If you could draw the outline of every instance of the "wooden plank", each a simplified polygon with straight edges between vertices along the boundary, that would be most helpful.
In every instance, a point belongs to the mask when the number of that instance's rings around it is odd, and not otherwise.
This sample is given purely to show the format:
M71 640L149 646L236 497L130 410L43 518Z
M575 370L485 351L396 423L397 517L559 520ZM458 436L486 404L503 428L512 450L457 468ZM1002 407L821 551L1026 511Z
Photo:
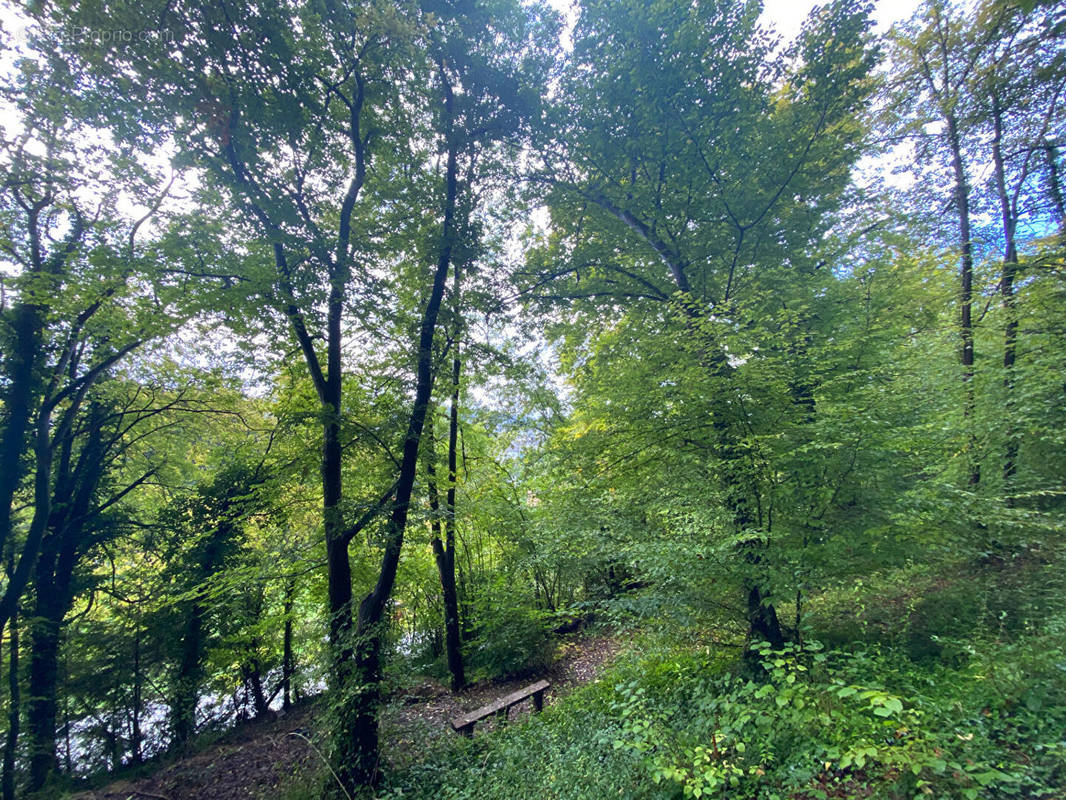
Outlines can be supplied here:
M522 701L536 692L541 692L550 687L550 682L542 680L529 686L511 693L495 701L467 714L455 721L464 723L475 722L506 709Z
M533 695L539 695L542 701L543 692L550 687L551 683L545 680L541 680L524 688L511 693L495 701L465 715L454 719L451 724L455 730L465 732L467 728L472 729L473 724L493 714L507 711L510 707L519 703Z

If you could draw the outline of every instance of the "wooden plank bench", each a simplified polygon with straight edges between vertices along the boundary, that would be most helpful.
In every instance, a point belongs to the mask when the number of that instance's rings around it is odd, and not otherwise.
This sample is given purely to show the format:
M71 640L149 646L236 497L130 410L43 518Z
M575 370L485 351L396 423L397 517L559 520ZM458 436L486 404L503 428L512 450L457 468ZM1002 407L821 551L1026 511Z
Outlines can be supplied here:
M474 727L476 723L494 714L500 714L506 719L510 708L532 696L534 707L536 711L542 710L544 693L551 685L547 680L541 680L526 687L511 693L488 704L478 709L456 718L451 721L453 729L467 736L472 736Z

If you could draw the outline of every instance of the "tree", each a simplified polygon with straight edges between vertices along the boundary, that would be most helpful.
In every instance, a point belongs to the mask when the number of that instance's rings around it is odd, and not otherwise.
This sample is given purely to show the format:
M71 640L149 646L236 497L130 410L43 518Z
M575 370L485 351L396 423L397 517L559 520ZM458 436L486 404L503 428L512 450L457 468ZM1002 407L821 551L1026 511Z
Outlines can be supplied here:
M983 4L974 12L949 3L929 2L909 21L893 30L889 114L895 133L915 140L915 171L935 178L924 186L940 187L937 174L951 174L950 204L955 210L958 228L960 351L968 443L968 486L975 487L981 480L978 406L993 399L976 397L974 340L975 328L986 312L974 316L973 300L984 292L973 284L986 245L980 229L974 230L975 214L993 213L999 220L998 248L1001 254L997 289L1003 313L1002 394L1000 420L1005 433L999 472L1003 482L1003 494L1010 505L1017 467L1019 439L1015 418L1018 331L1015 289L1019 273L1019 230L1022 225L1040 226L1047 205L1038 198L1041 182L1053 182L1051 165L1043 158L1047 140L1054 140L1062 125L1063 77L1058 42L1063 34L1049 9L1024 13L1009 5ZM976 176L988 173L987 183Z
M975 408L973 306L974 245L971 227L971 187L963 141L968 98L967 87L977 66L979 47L971 46L956 14L948 5L937 0L928 4L924 11L925 20L897 30L894 39L899 61L906 59L907 67L899 72L899 104L904 107L925 109L925 115L943 125L942 145L949 161L953 177L952 202L957 214L959 262L959 301L960 359L963 383L967 387L965 417L970 428L968 485L977 486L981 477L976 435L972 429Z
M364 302L374 282L365 262L374 258L370 220L374 206L371 163L392 148L405 149L409 126L399 100L404 83L398 63L419 31L410 7L381 3L355 9L336 4L294 10L302 25L293 28L289 10L258 4L226 4L220 6L166 5L161 20L181 33L174 44L185 56L178 62L149 47L139 51L115 50L102 54L104 80L133 69L141 95L162 111L155 120L133 119L147 131L158 125L178 138L187 160L200 167L239 212L248 232L264 241L273 263L264 290L270 308L284 318L302 355L321 407L321 454L322 515L328 565L330 636L335 650L331 681L345 711L337 731L335 763L350 785L369 778L365 765L376 761L376 727L366 728L376 712L372 689L363 694L356 687L378 680L353 651L352 583L348 549L350 541L394 496L391 487L360 520L345 520L339 414L343 398L343 324L349 301ZM431 339L444 286L441 274L428 293L425 335ZM364 617L377 623L392 583L386 562L379 591ZM157 17L160 9L145 9L141 18L123 21L130 27ZM411 426L416 438L422 427L417 400ZM129 115L128 98L120 97L118 114ZM377 121L391 118L397 121L390 129ZM378 174L391 176L387 163Z
M103 381L96 386L83 412L58 444L58 456L54 468L50 514L33 577L34 608L29 631L30 670L27 730L30 740L30 791L41 790L56 765L56 706L61 626L86 576L80 574L80 561L95 548L118 535L123 530L118 505L156 473L155 469L128 477L117 475L116 465L124 461L130 448L149 435L157 417L174 408L176 403L156 405L146 391L131 390L129 397L122 397L117 385Z
M33 475L33 514L18 548L18 560L0 598L0 628L7 622L28 583L51 515L51 480L55 454L70 431L90 390L108 371L146 341L169 331L185 314L188 308L156 270L158 250L138 247L138 236L143 226L158 216L169 189L131 158L106 150L92 135L88 123L72 117L66 95L74 78L60 58L48 60L23 59L3 94L19 111L21 128L3 140L3 251L15 268L0 313L0 334L3 338L3 413L0 431L0 547L6 547L17 531L13 502L28 472ZM133 218L118 212L118 204L128 191L148 207Z
M733 3L663 4L586 2L575 30L574 57L562 80L546 180L552 183L553 240L531 263L530 279L553 297L586 300L614 319L627 312L680 315L700 366L715 383L707 408L714 422L714 472L740 553L751 569L744 588L751 636L779 644L784 637L764 579L769 544L757 462L748 446L742 396L730 379L734 369L724 335L732 326L741 331L780 311L783 299L774 293L820 268L813 248L839 204L863 137L856 116L871 88L869 73L877 55L868 42L867 5L837 2L815 12L785 58L772 57L774 40L757 25L758 7Z
M200 486L189 500L177 503L167 514L171 525L177 527L191 543L184 559L173 559L187 600L181 604L181 627L180 650L171 688L171 747L179 750L187 745L196 728L196 713L202 682L206 643L210 635L209 616L218 604L218 577L227 572L240 545L240 528L250 515L262 509L264 499L261 485L264 479L259 469L243 464L234 464L219 471L208 484Z
M420 9L410 4L376 3L357 8L335 3L282 9L255 3L228 3L218 6L183 4L126 12L120 27L145 30L160 21L177 34L172 41L86 50L79 54L95 71L102 101L134 135L157 140L173 134L185 161L198 167L241 217L245 235L266 245L272 264L258 275L268 309L284 318L303 357L321 407L323 520L328 564L334 687L340 712L333 761L347 786L371 781L377 760L377 685L380 679L380 629L395 577L417 464L418 445L432 388L431 350L454 243L461 151L509 137L524 112L510 113L525 96L515 92L534 30L518 7L501 5L492 18L509 43L482 47L482 59L467 76L459 69L464 47L441 33L462 20L463 9ZM372 267L410 258L410 242L394 253L381 250L385 234L377 213L405 195L412 177L422 181L419 137L442 149L441 205L428 216L408 215L415 236L433 229L429 274L419 263L412 292L423 309L417 337L414 395L394 485L364 505L363 513L348 519L342 483L343 449L339 434L344 381L343 339L346 322L373 330L374 292L383 288ZM359 531L387 510L385 545L377 581L354 614L349 544ZM458 131L453 83L461 77L466 97L497 113L489 127ZM57 19L104 27L117 24L109 9L61 9ZM131 118L130 90L152 114ZM418 117L427 90L431 105L442 110L432 118ZM429 63L418 51L428 44Z
M458 380L459 358L453 359L453 394L448 429L448 480L444 511L441 510L435 463L437 459L436 445L431 422L426 438L425 468L427 479L427 491L431 514L431 544L440 580L442 596L446 655L453 692L462 689L466 683L462 646L461 624L458 593L456 583L456 496L457 466L456 457L458 430ZM457 347L458 342L453 340L452 347Z
M9 627L8 674L8 727L4 742L3 759L2 792L4 800L15 800L15 766L21 719L21 692L19 666L20 645L19 640L19 610L17 606ZM14 570L13 556L5 560L5 569L9 579Z
M504 1L482 5L466 4L454 9L445 4L426 6L442 20L431 37L439 80L445 95L445 139L448 149L448 163L456 165L456 196L451 203L453 219L452 274L449 308L445 309L449 325L447 345L443 350L450 358L447 464L447 480L443 513L440 509L434 441L428 441L425 462L434 536L431 541L441 583L446 649L453 689L462 688L466 682L462 660L460 615L456 577L456 524L457 468L464 315L472 304L461 291L463 277L477 277L484 225L475 217L485 197L504 194L493 184L514 175L513 147L536 116L552 47L537 40L551 34L552 18L538 19L536 9L524 10ZM490 289L470 292L482 305L499 303ZM488 47L482 34L487 27L497 29L504 38Z
M1054 207L1048 213L1038 198L1040 173L1047 173L1046 183L1055 184L1053 156L1045 161L1049 141L1060 138L1065 118L1062 107L1066 78L1060 54L1063 32L1051 13L1023 15L1012 9L986 4L981 8L973 24L982 45L970 89L975 102L972 124L987 135L994 191L1002 229L1002 268L998 287L1004 314L1003 377L1006 440L1001 470L1005 503L1012 505L1019 450L1019 437L1016 418L1016 369L1019 330L1014 286L1019 276L1019 228L1027 223L1031 226L1045 216L1055 217Z

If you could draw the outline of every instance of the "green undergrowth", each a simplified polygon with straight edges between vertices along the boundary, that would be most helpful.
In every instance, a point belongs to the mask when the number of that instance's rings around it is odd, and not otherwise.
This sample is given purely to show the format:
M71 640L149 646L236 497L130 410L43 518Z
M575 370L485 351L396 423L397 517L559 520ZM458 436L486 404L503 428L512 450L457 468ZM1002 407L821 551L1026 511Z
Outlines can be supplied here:
M543 713L469 740L443 736L426 743L421 754L387 776L376 794L381 798L648 798L696 797L812 800L816 798L1062 798L1066 784L1066 612L1043 592L1031 591L1028 602L1010 595L1037 574L1016 575L977 565L969 578L906 574L913 582L874 578L824 599L806 643L761 653L762 672L742 669L735 653L644 637L597 682L574 691ZM860 626L851 638L840 634L846 607ZM914 633L918 628L936 648L914 647ZM898 606L911 611L882 617L871 609ZM968 595L983 595L976 612L966 604Z

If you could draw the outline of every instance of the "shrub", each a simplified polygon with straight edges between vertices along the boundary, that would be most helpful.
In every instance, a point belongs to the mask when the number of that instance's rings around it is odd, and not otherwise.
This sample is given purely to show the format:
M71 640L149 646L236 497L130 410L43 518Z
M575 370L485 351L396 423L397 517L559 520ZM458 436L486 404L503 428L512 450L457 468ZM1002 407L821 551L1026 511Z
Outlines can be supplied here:
M471 669L487 677L496 678L524 677L547 668L551 662L553 651L553 643L550 637L554 616L547 612L517 604L510 604L482 611L479 617L482 621L480 633L469 659Z

